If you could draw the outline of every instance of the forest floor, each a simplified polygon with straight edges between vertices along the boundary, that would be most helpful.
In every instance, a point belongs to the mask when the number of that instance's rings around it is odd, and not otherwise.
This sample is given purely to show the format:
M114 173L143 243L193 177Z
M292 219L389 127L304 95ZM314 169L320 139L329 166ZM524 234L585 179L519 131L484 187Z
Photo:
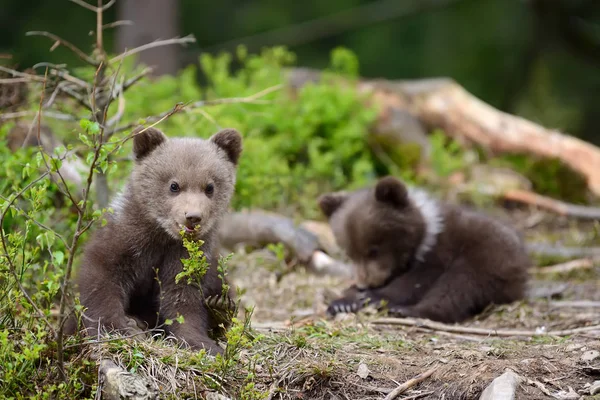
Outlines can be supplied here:
M384 399L400 385L434 368L434 372L394 397L398 399L479 399L483 390L509 368L520 377L515 399L599 399L590 395L590 386L600 379L600 328L569 335L549 335L544 333L600 325L600 265L590 265L565 274L534 273L529 299L509 305L491 307L475 318L458 325L432 326L418 322L409 327L405 318L394 324L368 309L356 315L342 314L333 319L325 316L326 305L350 283L346 279L309 273L303 266L282 262L271 250L259 249L251 252L237 251L230 261L229 279L241 290L240 308L253 307L250 334L257 339L253 345L243 348L233 363L213 364L191 352L146 341L108 343L102 354L124 367L154 382L162 398L247 399ZM494 209L500 218L509 217L526 235L528 241L552 240L564 246L590 246L598 243L597 226L592 223L578 223L550 214L517 210ZM550 259L539 263L555 263Z
M343 279L311 274L300 267L292 269L279 278L271 266L278 264L272 254L264 249L245 255L236 255L230 277L235 285L246 290L241 299L244 306L253 306L252 327L269 338L270 345L261 345L251 351L267 355L256 372L271 399L381 399L400 384L434 367L435 371L431 376L399 395L398 399L476 399L490 382L508 368L522 377L516 399L571 399L590 398L590 385L600 379L600 330L567 336L534 335L503 337L494 334L494 330L513 330L537 332L563 330L600 324L600 269L597 265L565 274L536 274L531 284L533 297L515 304L494 307L459 327L487 329L490 333L448 332L423 327L381 324L381 317L367 311L356 315L340 315L334 320L325 316L326 304L349 283ZM508 217L525 232L528 240L553 237L564 245L589 245L597 241L594 224L577 223L549 214L516 210L510 212L499 210L500 217Z

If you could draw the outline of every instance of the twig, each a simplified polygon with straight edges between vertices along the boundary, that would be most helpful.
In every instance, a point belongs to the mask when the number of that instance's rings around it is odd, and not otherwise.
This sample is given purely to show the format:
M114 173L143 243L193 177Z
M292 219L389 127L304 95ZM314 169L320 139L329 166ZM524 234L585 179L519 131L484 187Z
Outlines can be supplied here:
M427 396L436 392L432 391L429 391L427 392L417 393L417 394L406 397L405 397L401 400L410 400L417 399L421 397Z
M2 78L4 79L0 79L0 84L4 84L21 83L26 83L31 81L31 79L29 78Z
M83 7L93 12L104 11L108 10L111 6L115 4L116 0L111 0L105 5L104 6L100 5L97 7L85 2L86 1L80 0L68 0Z
M8 73L16 77L22 77L27 78L34 81L43 82L44 78L39 76L27 73L20 72L13 69L1 66L0 67L0 71Z
M531 191L515 189L505 192L502 196L504 199L523 203L531 205L551 211L560 215L565 216L582 219L587 219L600 220L600 208L577 205L568 203L537 194Z
M130 87L149 74L153 71L153 70L154 69L149 67L144 69L138 74L126 81L125 82L122 86L122 90L123 92L127 91Z
M395 389L386 396L384 400L392 400L412 387L422 382L428 378L437 370L438 366L434 366L428 370L407 381Z
M600 325L595 325L571 329L552 331L540 333L535 331L517 330L501 330L469 327L465 327L456 325L449 325L429 320L418 320L410 318L380 318L371 322L376 325L394 325L411 326L429 329L435 331L461 333L477 335L506 337L527 336L525 337L542 336L556 336L554 337L568 336L580 333L594 331L600 331Z
M594 265L596 260L592 258L584 258L582 259L578 259L567 262L545 267L541 267L535 268L534 272L540 274L546 274L565 273L570 272L575 270L586 269L591 269Z
M598 308L600 311L600 301L592 301L583 300L579 301L554 301L550 302L550 307L562 307L583 308Z
M130 20L120 20L118 21L114 21L114 22L103 25L102 29L108 29L120 26L127 25L133 25L133 22Z
M541 242L535 243L530 242L526 244L527 250L530 254L564 258L600 258L600 247L565 247L552 243L545 243Z
M81 50L71 43L63 39L56 35L49 32L43 31L29 31L31 32L26 32L26 36L44 36L56 41L58 43L63 45L68 48L72 51L81 59L87 63L91 65L97 66L98 62L86 54Z
M159 40L146 44L125 52L115 57L110 60L111 63L116 62L122 59L132 55L152 48L169 45L178 44L184 45L188 43L194 43L197 41L193 35L189 35L182 38L176 38L164 40Z
M6 120L24 117L29 116L33 116L37 115L37 111L20 111L18 112L8 113L4 113L0 115L0 120ZM56 112L47 111L43 113L45 116L50 117L54 119L66 121L78 121L78 119L70 115Z

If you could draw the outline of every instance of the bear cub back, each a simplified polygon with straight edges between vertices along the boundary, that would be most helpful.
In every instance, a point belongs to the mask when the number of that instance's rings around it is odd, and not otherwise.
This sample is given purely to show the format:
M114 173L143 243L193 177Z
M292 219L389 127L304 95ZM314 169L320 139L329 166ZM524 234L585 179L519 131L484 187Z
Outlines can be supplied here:
M222 322L208 307L206 299L221 296L230 300L231 293L222 293L222 281L217 272L217 231L220 219L227 211L235 187L237 163L242 149L241 135L235 129L223 129L206 140L198 138L167 138L159 129L147 128L134 131L133 148L135 165L124 190L111 203L114 213L106 216L107 224L96 231L86 246L77 279L81 304L86 308L82 320L88 334L97 335L100 331L113 330L129 333L142 329L159 327L195 349L205 348L210 353L223 353L210 334ZM193 239L203 241L202 249L210 266L199 287L184 281L176 284L175 277L183 268L181 259L190 256L183 245L181 233ZM179 315L184 318L183 323L175 322L168 326L163 325L166 319L176 320Z
M436 201L423 191L408 187L396 178L389 176L379 180L375 186L351 192L339 192L324 194L319 199L319 206L329 222L337 242L351 260L355 276L355 283L345 291L343 297L332 302L328 309L329 313L355 312L369 303L386 302L390 313L399 316L425 318L443 322L459 322L479 313L490 304L503 304L522 299L525 295L531 262L521 237L510 227L483 214Z

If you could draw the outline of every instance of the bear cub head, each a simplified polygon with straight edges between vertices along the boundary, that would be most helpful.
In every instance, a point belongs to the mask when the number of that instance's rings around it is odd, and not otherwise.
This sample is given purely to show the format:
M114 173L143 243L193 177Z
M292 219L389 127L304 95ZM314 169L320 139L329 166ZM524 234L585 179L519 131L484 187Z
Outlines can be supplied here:
M420 261L435 243L435 236L442 230L440 212L436 203L423 192L407 188L405 184L396 178L389 176L379 180L374 187L362 189L352 192L335 192L325 194L319 197L318 204L323 213L327 217L337 243L351 260L355 275L357 289L372 289L384 286L393 278L407 271L415 260Z
M133 151L135 162L130 181L130 194L143 211L143 215L137 216L142 220L156 223L174 239L181 240L180 230L198 238L203 237L214 229L220 217L225 214L233 194L236 181L236 168L242 149L242 139L240 133L234 129L223 129L207 139L177 137L170 139L157 128L138 129L133 134Z

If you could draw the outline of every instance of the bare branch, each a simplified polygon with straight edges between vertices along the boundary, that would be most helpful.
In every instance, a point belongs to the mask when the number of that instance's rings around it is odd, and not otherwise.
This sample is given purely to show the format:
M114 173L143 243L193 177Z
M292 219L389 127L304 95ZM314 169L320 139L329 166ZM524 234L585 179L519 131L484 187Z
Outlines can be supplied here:
M110 0L107 4L101 7L101 11L105 11L107 10L115 4L116 0Z
M39 76L27 73L20 72L13 69L1 66L0 67L0 71L8 73L12 75L12 76L19 77L27 78L33 81L43 82L44 78Z
M0 114L0 120L7 120L19 118L29 116L33 116L37 115L37 111L19 111L21 112L6 113ZM44 114L49 117L57 120L68 121L73 121L77 122L78 119L70 115L56 112L46 111Z
M87 63L94 66L98 65L98 62L86 54L81 50L71 43L65 40L54 34L44 31L31 31L26 33L26 36L42 36L47 37L70 49L72 51L81 59Z
M179 44L184 45L188 43L194 43L197 41L193 35L189 35L182 38L176 38L164 40L159 40L146 44L125 52L117 56L110 60L111 63L116 62L124 58L152 48L164 46L168 45Z
M135 84L140 80L149 74L153 71L153 68L148 67L143 70L138 74L126 81L123 86L123 92L125 91Z
M109 29L114 28L120 26L129 25L133 25L133 22L130 20L119 20L121 21L117 21L103 25L102 29Z
M2 78L4 79L0 79L0 84L23 83L26 83L31 81L31 79L29 78Z
M60 70L65 70L67 66L66 64L56 64L48 62L41 62L36 64L32 67L35 71L35 69L43 67L44 68L48 67Z
M97 7L91 5L81 0L68 0L83 7L91 11L95 12L97 11Z
M103 0L98 0L98 6L96 9L97 20L96 25L96 48L98 52L104 53L103 42L103 12L104 10L102 6Z

